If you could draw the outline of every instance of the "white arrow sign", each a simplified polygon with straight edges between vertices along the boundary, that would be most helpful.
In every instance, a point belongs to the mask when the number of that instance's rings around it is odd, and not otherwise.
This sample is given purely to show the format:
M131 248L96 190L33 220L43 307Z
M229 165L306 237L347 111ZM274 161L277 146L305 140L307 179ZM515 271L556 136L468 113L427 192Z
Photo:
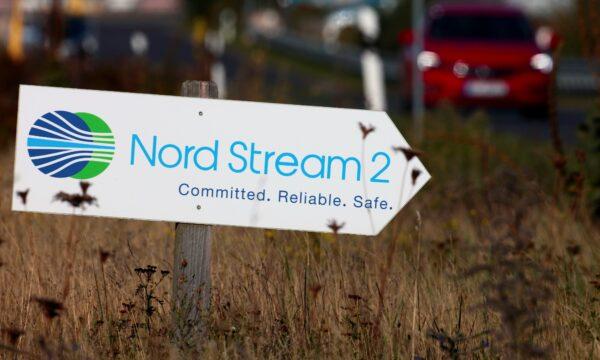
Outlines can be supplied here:
M65 214L72 214L81 199L80 180L92 183L84 197L86 208L77 207L75 213L84 215L207 224L316 231L328 231L342 224L341 233L376 235L431 177L386 113L371 111L110 92L29 86L20 87L14 187L15 193L29 189L26 204L15 194L13 210Z

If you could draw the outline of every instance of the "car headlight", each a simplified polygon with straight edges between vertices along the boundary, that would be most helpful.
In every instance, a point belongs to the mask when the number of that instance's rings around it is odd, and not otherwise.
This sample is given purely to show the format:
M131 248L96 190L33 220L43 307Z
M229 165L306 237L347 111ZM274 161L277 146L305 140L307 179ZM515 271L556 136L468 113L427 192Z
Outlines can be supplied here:
M434 52L428 51L423 51L417 55L417 62L418 68L422 71L434 68L440 65L440 59L438 55Z
M540 53L533 56L530 61L530 64L532 68L541 72L545 74L548 74L552 72L554 66L552 57L549 55L544 53Z

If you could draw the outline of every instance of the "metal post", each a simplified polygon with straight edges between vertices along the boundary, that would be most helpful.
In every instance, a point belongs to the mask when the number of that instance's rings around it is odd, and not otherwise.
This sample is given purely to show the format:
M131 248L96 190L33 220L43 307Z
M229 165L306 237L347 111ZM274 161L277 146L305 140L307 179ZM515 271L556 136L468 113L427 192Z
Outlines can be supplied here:
M183 224L176 224L175 249L174 253L172 298L174 329L174 339L177 347L174 357L180 357L187 351L193 351L199 343L199 337L203 333L201 314L209 309L211 293L211 277L210 273L211 257L211 228L207 225ZM189 97L218 98L218 89L215 83L207 81L185 81L182 85L181 95Z
M422 141L424 128L424 93L423 76L417 64L417 56L423 51L424 45L424 0L412 0L412 27L413 35L412 58L412 105L415 139L418 143Z

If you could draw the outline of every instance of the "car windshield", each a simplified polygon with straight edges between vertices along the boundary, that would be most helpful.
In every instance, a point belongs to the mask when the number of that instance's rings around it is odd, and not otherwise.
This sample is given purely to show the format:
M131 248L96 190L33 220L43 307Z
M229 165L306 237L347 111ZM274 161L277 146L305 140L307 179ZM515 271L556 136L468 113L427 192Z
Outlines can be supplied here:
M522 16L513 15L509 16L495 15L443 15L432 20L430 26L429 35L432 39L441 40L462 40L485 41L531 41L533 38L533 32L527 19Z

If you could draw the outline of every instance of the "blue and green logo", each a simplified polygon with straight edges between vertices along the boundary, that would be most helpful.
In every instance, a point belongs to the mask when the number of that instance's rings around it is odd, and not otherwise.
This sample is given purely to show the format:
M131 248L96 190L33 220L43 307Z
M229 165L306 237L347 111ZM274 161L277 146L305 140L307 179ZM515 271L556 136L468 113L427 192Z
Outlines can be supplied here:
M34 165L43 173L58 178L90 179L99 175L108 167L114 156L115 146L114 137L110 128L101 118L93 114L80 112L76 113L65 111L53 111L45 114L35 121L30 130L27 142L29 155Z

